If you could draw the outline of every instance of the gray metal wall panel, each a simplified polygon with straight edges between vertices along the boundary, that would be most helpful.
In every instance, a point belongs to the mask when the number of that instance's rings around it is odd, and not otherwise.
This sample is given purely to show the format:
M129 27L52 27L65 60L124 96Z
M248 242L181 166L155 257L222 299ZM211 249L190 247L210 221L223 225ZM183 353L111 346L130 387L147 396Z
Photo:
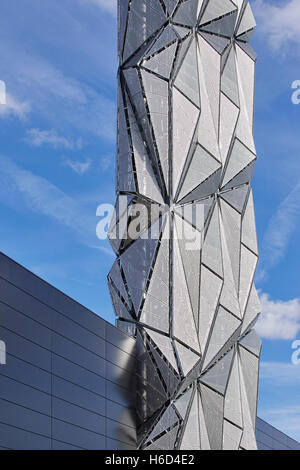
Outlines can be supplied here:
M29 340L24 338L19 335L8 330L0 326L0 338L6 343L8 356L11 353L18 358L28 362L50 372L51 368L51 352L35 344Z
M68 423L104 436L105 436L105 417L75 405L71 404L64 400L56 399L58 398L53 397L52 402L52 414L53 418L61 420Z
M7 355L7 364L0 367L0 447L19 449L61 449L83 448L88 449L104 449L111 445L115 449L134 449L136 436L134 410L134 367L135 341L71 299L0 253L0 339L6 343Z
M0 398L30 409L51 416L51 395L45 393L23 384L7 377L0 375Z
M105 436L100 435L65 422L54 419L52 421L52 435L53 439L60 441L86 449L93 450L102 450L106 449L106 440Z
M82 386L78 386L57 377L53 377L52 384L52 392L53 396L67 401L73 404L86 409L92 412L105 416L106 402L105 397L94 393L87 390L83 388L84 384L82 382Z
M51 450L51 439L28 432L18 428L0 423L0 427L1 445L7 448L17 450L25 450L29 449L34 450Z
M82 367L67 360L59 356L53 355L53 374L59 377L67 380L75 384L79 385L83 384L85 388L100 395L105 396L105 379L87 370Z
M34 366L24 361L9 354L7 354L6 363L7 361L6 367L0 368L0 374L5 376L19 381L26 385L28 385L46 393L51 393L51 374L43 370L39 367ZM10 344L7 343L9 348Z
M0 302L0 325L4 327L13 332L14 332L38 345L47 349L50 349L51 345L51 330L33 319L29 318L31 315L27 316L17 310L13 307L8 306ZM15 299L19 299L18 298L19 291L14 290L15 295ZM0 294L0 300L2 299L1 292ZM13 293L9 294L13 296ZM27 309L30 309L29 305ZM28 310L31 312L34 310Z
M43 414L31 410L7 401L0 399L0 421L4 424L14 426L21 429L41 435L45 437L51 437L51 415L47 416Z
M79 345L75 343L70 341L63 337L53 332L52 339L52 350L55 354L65 358L101 376L105 377L106 365L105 359L91 352Z

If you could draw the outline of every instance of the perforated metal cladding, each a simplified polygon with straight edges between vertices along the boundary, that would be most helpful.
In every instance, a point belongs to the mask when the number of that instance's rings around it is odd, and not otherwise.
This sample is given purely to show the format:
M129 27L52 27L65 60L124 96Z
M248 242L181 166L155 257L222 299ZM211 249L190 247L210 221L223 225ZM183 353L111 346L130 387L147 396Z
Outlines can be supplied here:
M247 42L256 25L248 2L237 0L119 0L119 106L117 188L118 197L131 194L129 208L137 202L147 208L151 205L161 212L156 218L147 217L141 225L139 237L129 236L123 240L111 240L119 261L108 276L118 323L134 324L140 353L138 360L138 444L141 449L256 449L255 430L258 365L260 344L251 329L259 314L259 303L253 282L257 261L257 246L253 200L250 184L256 160L252 129L253 123L255 54ZM155 223L156 238L148 237ZM129 226L133 219L129 210L127 221Z

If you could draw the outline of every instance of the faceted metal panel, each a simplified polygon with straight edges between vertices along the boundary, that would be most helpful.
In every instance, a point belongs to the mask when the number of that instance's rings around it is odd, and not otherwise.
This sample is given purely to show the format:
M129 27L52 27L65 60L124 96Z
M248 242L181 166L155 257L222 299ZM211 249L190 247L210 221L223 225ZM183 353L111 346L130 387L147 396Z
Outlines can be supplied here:
M197 44L195 39L191 43L180 68L174 83L177 88L186 96L197 106L200 107L199 80L198 74L197 57Z
M207 4L206 8L200 22L200 25L205 24L212 21L224 16L236 10L236 6L229 0L210 0Z
M187 411L189 405L193 390L191 387L190 389L183 394L180 398L178 398L174 404L176 408L183 420L184 420L186 415Z
M198 399L197 392L195 392L193 397L189 414L186 420L185 428L184 429L180 447L180 450L199 450L200 446L199 420L198 415Z
M234 351L231 350L219 361L204 374L201 377L201 383L205 384L212 388L216 391L224 395L227 385L231 368Z
M239 450L242 434L243 433L242 429L237 427L225 420L224 423L224 434L223 449L226 450Z
M224 402L224 398L220 395L207 387L203 385L200 386L201 394L201 399L203 407L204 416L210 444L212 450L222 450L223 426Z
M120 320L128 311L133 327L131 332L137 336L138 351L138 441L140 449L247 449L256 447L253 415L257 398L257 389L250 384L256 382L258 373L257 365L260 346L251 329L259 314L260 307L253 281L257 260L257 245L253 202L250 184L256 161L256 154L253 136L253 109L255 54L247 42L255 26L249 3L241 0L131 0L126 11L120 11L120 38L125 34L124 47L120 52L118 175L128 196L132 196L130 207L142 202L147 209L152 204L161 210L164 229L156 222L157 239L143 236L155 222L142 217L140 222L143 231L120 242L112 240L121 271L121 281L117 269L109 278L116 315ZM118 196L124 193L118 184ZM130 215L126 227L133 222ZM244 373L246 363L251 370Z
M241 390L239 370L238 357L236 353L235 356L232 367L228 384L225 398L224 409L224 417L241 428L243 427L242 407L241 398Z

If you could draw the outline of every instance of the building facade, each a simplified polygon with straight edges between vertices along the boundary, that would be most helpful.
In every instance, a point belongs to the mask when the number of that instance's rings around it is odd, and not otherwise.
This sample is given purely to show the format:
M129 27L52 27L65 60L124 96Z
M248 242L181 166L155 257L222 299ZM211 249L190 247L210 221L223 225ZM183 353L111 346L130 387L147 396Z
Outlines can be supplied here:
M260 305L253 282L258 256L253 199L250 184L256 160L253 129L255 54L248 42L255 28L255 22L249 3L242 0L119 0L119 57L117 191L116 215L110 227L110 238L117 257L109 276L109 288L119 324L136 336L137 344L138 410L138 445L140 449L257 449L255 438L260 341L252 328L260 312Z
M102 449L131 450L136 448L135 411L135 341L119 330L5 256L0 253L0 339L6 348L5 359L0 365L0 448L17 449Z
M2 254L0 254L0 342L3 346L0 367L0 449L31 450L74 450L78 449L103 450L137 450L136 431L135 340L122 332ZM257 423L257 440L259 450L300 450L300 444L258 418Z

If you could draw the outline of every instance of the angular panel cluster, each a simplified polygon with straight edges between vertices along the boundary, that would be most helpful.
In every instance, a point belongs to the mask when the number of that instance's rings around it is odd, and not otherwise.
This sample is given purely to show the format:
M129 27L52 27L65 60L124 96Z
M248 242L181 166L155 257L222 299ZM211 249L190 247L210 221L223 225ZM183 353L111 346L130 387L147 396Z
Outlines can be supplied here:
M252 129L253 123L255 54L248 42L255 28L255 21L248 2L243 0L119 0L119 57L117 191L116 216L110 227L110 238L117 257L108 277L110 290L119 325L136 336L137 350L139 449L256 449L255 432L260 341L252 328L260 312L260 305L253 282L258 256L253 199L250 184L256 160Z

